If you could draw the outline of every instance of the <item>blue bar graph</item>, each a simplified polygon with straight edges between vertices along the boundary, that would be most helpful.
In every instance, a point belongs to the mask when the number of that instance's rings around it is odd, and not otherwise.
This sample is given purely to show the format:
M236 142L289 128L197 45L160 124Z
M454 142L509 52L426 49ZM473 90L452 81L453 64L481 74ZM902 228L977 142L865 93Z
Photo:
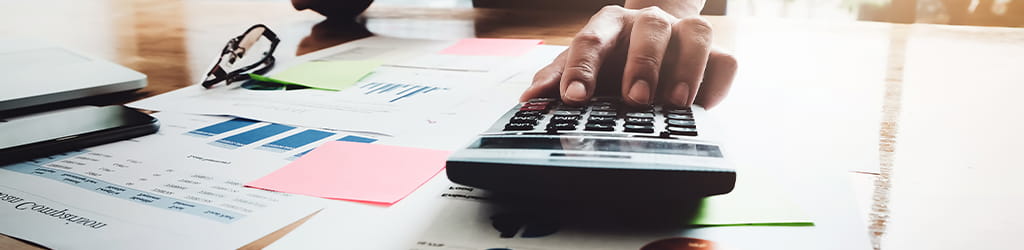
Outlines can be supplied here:
M343 141L361 143L372 143L378 140L377 139L357 136L349 135L336 140L337 141ZM293 158L298 158L312 151L314 149L310 149L293 156Z
M335 134L335 133L310 129L260 146L259 149L277 152L282 152L289 151L320 140Z
M215 124L191 131L187 132L188 135L191 135L203 137L208 137L217 135L240 128L254 124L259 122L258 121L241 118L234 118L234 119L222 122Z
M432 86L413 84L387 83L373 82L360 86L360 88L365 90L364 95L389 95L394 97L387 102L392 103L405 99L438 91L445 91L450 89Z
M269 124L264 126L218 140L210 143L210 145L218 146L233 149L245 146L252 143L277 135L295 128L296 127L278 124Z

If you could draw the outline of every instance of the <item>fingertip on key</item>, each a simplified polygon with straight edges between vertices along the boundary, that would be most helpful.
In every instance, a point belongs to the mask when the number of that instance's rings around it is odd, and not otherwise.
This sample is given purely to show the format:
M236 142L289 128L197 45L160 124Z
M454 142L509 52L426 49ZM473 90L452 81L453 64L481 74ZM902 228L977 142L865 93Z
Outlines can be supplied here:
M647 105L651 104L651 98L650 87L649 83L643 80L637 80L630 88L627 98L634 104L641 105Z
M692 103L692 99L694 99L690 97L690 85L684 82L682 83L677 83L670 97L669 102L676 106L683 107L689 107Z
M586 86L580 81L572 81L566 89L565 93L563 95L563 100L572 102L583 103L588 99Z

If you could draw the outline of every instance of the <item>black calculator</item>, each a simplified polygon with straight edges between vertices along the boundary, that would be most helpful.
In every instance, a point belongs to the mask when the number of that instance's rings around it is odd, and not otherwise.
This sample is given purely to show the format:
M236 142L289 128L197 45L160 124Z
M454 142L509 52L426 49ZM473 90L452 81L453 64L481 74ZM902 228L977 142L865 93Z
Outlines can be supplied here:
M466 147L453 153L447 161L447 176L453 182L496 192L561 199L623 199L664 200L687 199L728 193L734 188L736 177L736 170L725 158L721 146L708 135L700 122L707 117L704 109L697 106L682 108L657 105L638 107L627 106L617 97L596 97L584 106L569 106L554 98L536 98L516 105Z

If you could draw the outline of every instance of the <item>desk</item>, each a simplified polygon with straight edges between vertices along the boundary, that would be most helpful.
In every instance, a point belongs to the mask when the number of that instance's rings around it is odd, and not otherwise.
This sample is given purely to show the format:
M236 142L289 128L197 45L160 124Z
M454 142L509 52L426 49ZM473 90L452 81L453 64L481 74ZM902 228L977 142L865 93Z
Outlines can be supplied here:
M718 111L734 136L777 151L772 156L792 158L794 172L804 168L834 167L874 173L850 172L850 176L877 249L1004 249L1015 245L1018 228L1024 227L1024 184L1017 180L1024 172L1016 163L1019 151L1024 148L1024 117L1019 109L1024 103L1018 93L1024 93L1024 29L957 26L709 17L715 27L715 43L735 53L741 64L735 90ZM96 103L123 103L187 86L205 71L211 57L229 37L258 21L270 25L283 39L277 56L282 59L372 34L417 38L451 39L465 37L543 38L547 44L566 44L590 14L582 13L472 9L405 9L373 7L366 14L366 27L325 21L313 12L295 12L287 2L173 1L61 1L52 5L33 2L5 2L0 32L5 37L39 37L131 67L148 75L150 85L137 93L104 97ZM784 120L769 133L737 124ZM298 225L301 221L248 246L266 246ZM0 236L0 248L33 248L19 241ZM765 105L773 103L783 111L783 118L766 116Z

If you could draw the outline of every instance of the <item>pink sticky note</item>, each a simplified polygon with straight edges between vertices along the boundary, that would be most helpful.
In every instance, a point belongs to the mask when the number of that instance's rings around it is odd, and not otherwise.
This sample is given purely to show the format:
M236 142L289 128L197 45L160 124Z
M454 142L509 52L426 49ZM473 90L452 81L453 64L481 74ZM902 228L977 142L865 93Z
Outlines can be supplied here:
M245 186L254 188L326 198L361 201L388 204L392 204L405 197L443 169L446 159L450 152L446 151L339 141L328 142L286 166Z
M480 38L472 38L468 39L462 39L455 44L439 52L443 54L468 55L483 56L519 56L526 53L542 42L542 40L528 39L502 39Z

